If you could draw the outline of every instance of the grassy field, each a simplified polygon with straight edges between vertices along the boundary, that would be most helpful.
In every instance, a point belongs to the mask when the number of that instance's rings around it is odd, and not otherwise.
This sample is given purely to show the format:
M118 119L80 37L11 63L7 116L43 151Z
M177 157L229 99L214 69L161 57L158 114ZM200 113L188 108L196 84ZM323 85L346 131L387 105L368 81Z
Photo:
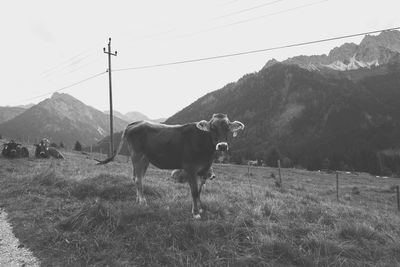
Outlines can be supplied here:
M145 193L148 205L142 206L135 203L135 187L131 179L131 167L122 156L117 162L97 167L91 156L65 151L66 160L8 159L0 158L0 204L8 213L16 235L24 246L30 249L44 266L226 266L400 266L400 214L397 210L395 193L392 186L400 184L400 179L380 179L364 174L340 174L340 202L336 202L335 175L291 169L283 169L283 189L277 188L271 174L278 175L277 170L272 168L251 168L248 176L247 166L215 165L216 179L207 183L202 195L205 212L201 220L193 220L191 213L191 199L188 185L176 183L168 178L171 172L150 168L145 179Z

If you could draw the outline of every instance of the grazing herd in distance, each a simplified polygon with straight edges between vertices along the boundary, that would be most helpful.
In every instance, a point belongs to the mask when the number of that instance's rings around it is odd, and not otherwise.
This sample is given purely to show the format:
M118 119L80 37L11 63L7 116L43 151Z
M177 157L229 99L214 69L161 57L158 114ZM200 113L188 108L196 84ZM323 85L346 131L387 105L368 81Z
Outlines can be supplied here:
M3 157L12 159L15 158L29 158L29 152L28 148L19 143L12 140L7 143L3 143L2 154ZM43 138L38 144L34 144L35 148L35 157L38 158L44 158L44 159L52 157L58 159L63 159L65 158L63 154L55 148L50 146L50 142L47 138Z

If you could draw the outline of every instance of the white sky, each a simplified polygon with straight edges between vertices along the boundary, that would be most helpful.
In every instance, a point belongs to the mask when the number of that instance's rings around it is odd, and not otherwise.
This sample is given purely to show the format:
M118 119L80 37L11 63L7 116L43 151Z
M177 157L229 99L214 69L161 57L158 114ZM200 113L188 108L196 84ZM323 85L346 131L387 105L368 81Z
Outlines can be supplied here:
M400 26L400 0L394 0L234 0L213 0L191 1L187 0L109 1L94 1L16 0L2 2L0 13L0 48L1 54L0 69L1 77L0 94L0 106L36 103L51 95L33 98L46 93L51 92L106 70L107 58L102 49L107 46L108 37L112 37L112 51L118 50L118 56L112 58L112 68L116 69L171 62L259 49L393 27ZM169 117L208 92L216 90L248 73L260 70L269 59L275 58L279 60L302 54L306 55L328 53L330 49L345 42L360 42L362 37L354 38L237 57L150 69L113 72L113 91L114 109L124 113L130 111L139 111L152 118ZM63 91L100 110L108 110L108 75L103 75ZM316 4L296 9L311 3Z

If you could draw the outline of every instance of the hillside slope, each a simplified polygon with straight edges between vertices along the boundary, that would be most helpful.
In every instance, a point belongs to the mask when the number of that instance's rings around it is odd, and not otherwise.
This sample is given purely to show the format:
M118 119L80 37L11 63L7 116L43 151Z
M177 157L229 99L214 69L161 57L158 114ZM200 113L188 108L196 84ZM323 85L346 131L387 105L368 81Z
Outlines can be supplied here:
M0 107L0 124L9 120L12 119L25 111L27 109L20 107Z
M223 88L205 95L167 120L166 123L172 124L209 119L213 113L221 112L227 114L231 120L241 120L246 126L245 131L232 140L232 159L238 163L244 159L261 158L271 164L276 164L272 158L276 150L293 165L300 165L309 169L319 169L325 167L336 169L353 169L378 173L382 171L378 165L376 155L379 150L400 147L400 77L397 72L400 66L396 65L383 71L370 70L369 74L357 81L350 80L345 77L339 77L306 70L297 66L277 63L256 73L246 75L235 83L229 84ZM329 166L323 165L328 162Z
M127 122L133 122L141 120L150 120L147 116L137 111L129 112L125 114L122 114L121 112L114 110L113 113L114 116L119 118ZM108 115L109 115L109 110L103 112Z

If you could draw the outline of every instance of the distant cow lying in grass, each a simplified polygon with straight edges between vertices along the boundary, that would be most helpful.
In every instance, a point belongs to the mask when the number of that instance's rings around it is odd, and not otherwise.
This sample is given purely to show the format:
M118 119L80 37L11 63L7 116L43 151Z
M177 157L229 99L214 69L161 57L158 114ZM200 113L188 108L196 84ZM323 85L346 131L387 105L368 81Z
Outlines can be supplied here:
M35 156L38 158L47 158L52 157L58 159L64 159L65 157L59 151L52 147L49 147L49 141L46 139L42 139L39 144L35 144L36 147L35 152Z
M259 166L259 161L257 160L249 160L248 163L249 166Z
M209 121L204 120L182 125L170 125L155 123L144 121L140 121L129 124L123 132L121 137L121 141L117 150L111 157L99 162L99 164L105 164L113 160L120 151L124 142L127 141L134 170L133 174L136 182L137 200L140 203L147 201L143 195L143 189L142 180L150 163L159 168L172 170L177 169L181 169L185 171L192 195L192 211L194 218L199 219L202 211L200 198L199 183L202 179L201 177L209 170L213 161L216 151L228 151L228 136L231 132L235 137L238 131L244 129L244 125L238 121L231 122L228 118L226 114L214 114Z
M21 147L21 143L17 143L13 140L12 140L8 143L3 144L2 154L4 157L13 158L25 157L29 157L29 152L27 148L25 147Z
M188 182L188 175L185 171L185 170L178 169L171 171L171 176L173 180L179 183L184 183ZM212 167L211 167L203 174L199 173L200 178L201 176L199 188L199 192L201 192L202 188L207 180L212 180L216 178L216 176L214 172Z

